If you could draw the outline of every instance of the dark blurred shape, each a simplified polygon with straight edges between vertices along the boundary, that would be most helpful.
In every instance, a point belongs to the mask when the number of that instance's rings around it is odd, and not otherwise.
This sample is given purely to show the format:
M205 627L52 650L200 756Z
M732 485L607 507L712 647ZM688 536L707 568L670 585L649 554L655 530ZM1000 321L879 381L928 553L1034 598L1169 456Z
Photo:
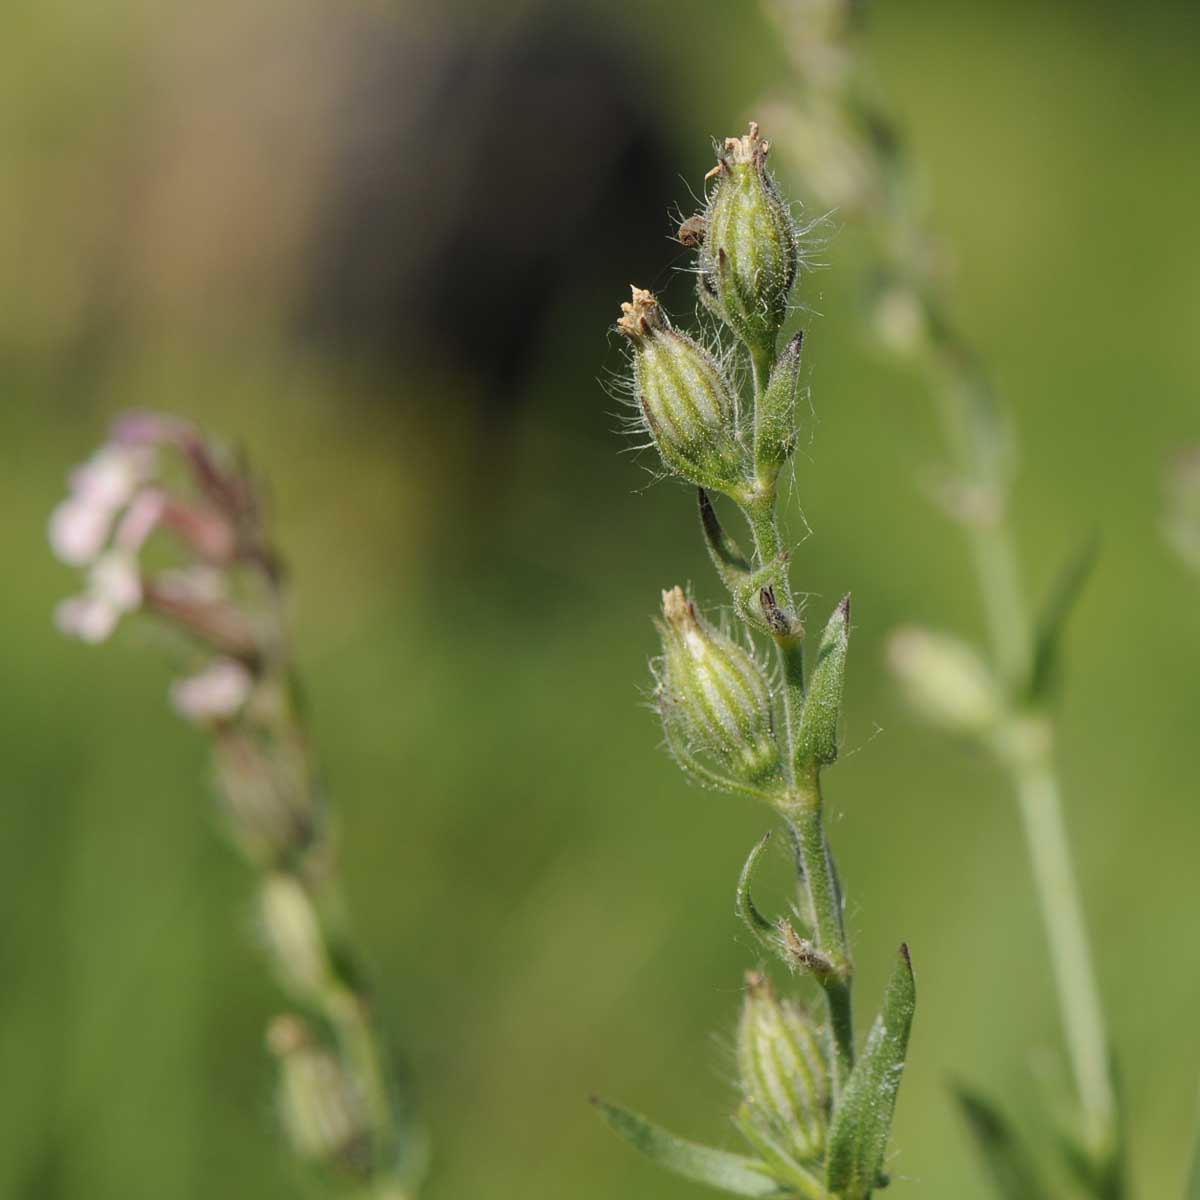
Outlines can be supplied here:
M629 197L636 196L639 213L667 208L674 184L647 84L653 74L638 69L637 52L617 31L598 33L546 10L500 39L441 31L418 44L397 26L361 28L338 121L329 189L316 221L311 272L301 310L300 332L330 350L387 368L413 362L480 375L484 402L495 418L517 402L549 310L589 273L601 268L625 285L628 272L663 259L662 230L650 222L625 220Z

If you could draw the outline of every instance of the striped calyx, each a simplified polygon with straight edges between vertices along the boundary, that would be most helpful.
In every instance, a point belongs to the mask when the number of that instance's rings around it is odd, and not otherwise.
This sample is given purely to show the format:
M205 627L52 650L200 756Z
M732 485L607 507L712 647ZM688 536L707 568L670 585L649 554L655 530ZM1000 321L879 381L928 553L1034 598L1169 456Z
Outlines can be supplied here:
M273 1019L267 1033L268 1047L280 1062L279 1104L281 1121L296 1153L300 1157L362 1179L369 1171L372 1130L365 1099L337 1055L319 1043L305 1022L290 1014Z
M827 1136L830 1106L829 1068L821 1032L804 1011L792 1001L778 998L767 976L751 971L746 977L745 999L737 1034L737 1060L748 1131L784 1148L798 1163L812 1162L823 1158Z
M770 686L764 670L751 654L704 620L680 587L663 592L662 621L658 623L663 642L663 655L659 663L656 698L667 731L693 748L715 756L734 774L750 782L762 782L779 770L780 757L772 726L772 704Z
M717 179L704 214L705 233L699 254L699 293L703 301L755 354L772 353L787 314L789 297L798 275L799 251L796 229L790 212L766 166L769 143L759 137L758 124L750 123L748 136L727 139L718 150L718 164L709 175Z
M635 392L641 416L667 468L691 482L738 498L752 483L751 455L740 434L737 396L713 356L691 338L671 326L651 292L633 287L631 301L624 303L616 328L632 342Z

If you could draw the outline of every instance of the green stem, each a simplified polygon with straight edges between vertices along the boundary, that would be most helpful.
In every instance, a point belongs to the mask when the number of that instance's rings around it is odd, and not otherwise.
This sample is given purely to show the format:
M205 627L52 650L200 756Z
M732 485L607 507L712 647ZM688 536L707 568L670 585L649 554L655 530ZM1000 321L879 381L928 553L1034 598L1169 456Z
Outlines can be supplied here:
M1064 819L1056 771L1049 750L1008 764L1020 809L1049 950L1064 1033L1089 1142L1097 1157L1112 1156L1117 1142L1117 1108L1109 1064L1109 1046ZM1010 696L1018 696L1027 683L1032 667L1033 644L1011 529L1001 496L997 498L997 511L982 520L964 523L994 659ZM948 443L959 459L959 468L969 479L973 460L969 445L958 435L962 416L954 411L955 388L933 383ZM948 357L958 360L966 357L947 331ZM1052 718L1046 716L1048 743L1053 744Z
M1047 757L1014 766L1013 775L1049 948L1065 1034L1090 1145L1098 1154L1113 1153L1116 1106L1109 1067L1108 1044L1089 947L1084 916L1072 865L1057 777Z
M799 637L774 637L784 685L784 710L790 792L785 814L792 827L814 924L817 949L835 965L836 974L821 980L827 1004L833 1056L833 1083L835 1098L840 1095L851 1072L855 1056L851 984L852 966L843 920L840 891L824 824L819 772L814 770L802 779L794 777L794 756L805 695L803 649ZM778 603L798 622L776 511L776 491L774 483L741 507L752 530L758 567L778 560L782 564L776 582ZM756 404L769 377L774 355L752 354Z
M788 768L790 772L803 707L805 680L803 647L799 637L774 636L784 684L783 694ZM769 493L756 498L743 509L752 531L758 567L779 560L782 564L783 545L775 512L775 492L773 486ZM798 624L798 620L786 565L781 565L775 583L778 590L777 602Z
M1015 551L1008 522L1002 518L986 523L968 525L968 540L983 605L985 618L996 664L1005 682L1013 689L1023 685L1030 669L1031 635L1025 611Z
M786 815L791 826L798 855L803 868L804 883L812 916L817 949L835 965L836 974L821 980L827 1001L834 1054L834 1096L840 1095L853 1066L855 1057L852 1010L851 980L853 969L844 924L840 890L824 825L823 804L818 773L814 770L808 777L798 781Z

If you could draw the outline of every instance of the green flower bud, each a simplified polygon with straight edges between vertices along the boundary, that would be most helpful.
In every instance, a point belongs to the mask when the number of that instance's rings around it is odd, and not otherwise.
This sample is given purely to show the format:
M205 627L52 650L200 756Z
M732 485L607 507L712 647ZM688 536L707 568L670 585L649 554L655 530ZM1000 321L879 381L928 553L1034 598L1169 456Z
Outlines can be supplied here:
M771 353L788 310L788 301L798 273L799 251L796 229L789 210L766 166L769 144L759 137L757 123L751 123L748 136L728 139L718 153L718 166L709 174L718 180L705 212L706 231L699 255L701 300L756 354Z
M337 1055L317 1041L305 1022L287 1014L273 1020L267 1031L267 1045L280 1062L279 1106L284 1129L297 1155L315 1164L336 1169L361 1178L369 1173L372 1130L364 1098Z
M259 906L261 925L273 960L284 985L299 997L318 998L332 980L332 970L318 915L306 888L295 876L281 872L271 872L266 875L260 891Z
M738 427L738 404L736 395L713 356L691 338L670 326L654 296L649 291L632 287L632 300L623 304L617 329L632 341L635 391L642 418L666 466L694 484L737 496L745 492L750 483L749 456Z
M711 753L740 778L752 782L762 781L777 771L780 754L773 734L771 689L765 672L751 654L705 621L679 587L663 593L663 620L658 623L665 651L658 665L657 705L668 730L696 748Z
M747 973L746 994L737 1036L737 1063L750 1126L788 1151L801 1164L823 1158L828 1128L830 1104L829 1066L821 1032L807 1014L793 1001L778 999L768 978L759 972Z
M967 735L982 735L994 730L1005 712L1001 690L987 665L970 645L955 637L918 628L905 628L894 632L888 644L888 660L914 708L927 720L951 732Z

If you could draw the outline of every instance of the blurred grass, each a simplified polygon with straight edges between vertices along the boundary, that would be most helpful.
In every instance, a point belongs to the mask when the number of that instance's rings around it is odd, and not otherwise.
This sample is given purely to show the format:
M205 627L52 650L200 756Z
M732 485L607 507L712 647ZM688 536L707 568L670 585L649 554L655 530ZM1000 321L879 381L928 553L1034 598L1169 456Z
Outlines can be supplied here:
M717 602L684 489L648 480L622 448L596 377L619 360L602 338L627 280L580 251L580 281L557 308L497 463L461 374L376 379L287 348L270 317L195 330L162 322L80 332L61 229L87 217L86 162L128 149L115 122L139 105L139 48L162 11L129 2L111 22L74 5L9 5L0 42L10 192L2 248L0 504L9 562L0 737L8 794L2 927L0 1194L43 1198L294 1194L298 1184L274 1144L262 1026L279 1001L255 957L244 876L212 833L202 745L162 705L168 675L152 632L132 628L96 652L62 642L49 625L51 606L73 583L44 550L43 526L63 479L121 407L166 406L243 440L268 478L296 582L296 626L322 759L340 811L349 897L375 966L382 1019L411 1060L438 1143L430 1197L686 1197L693 1189L657 1175L609 1136L583 1100L597 1089L689 1133L730 1143L728 1039L750 953L731 916L732 883L767 814L687 787L658 749L653 718L639 706L658 588L687 579ZM1172 1194L1181 1181L1200 1055L1191 1027L1200 962L1195 935L1200 604L1157 535L1160 469L1169 450L1197 439L1200 166L1194 157L1196 15L1187 6L880 5L874 43L881 71L928 169L938 220L960 264L962 308L1016 413L1025 453L1018 514L1030 584L1041 590L1080 536L1098 526L1104 555L1071 633L1063 753L1071 827L1131 1112L1138 1194ZM900 620L974 629L977 609L955 534L922 500L916 479L936 461L928 410L913 384L867 356L856 329L856 238L840 230L807 287L812 417L794 496L812 531L796 554L797 578L821 611L849 588L856 598L846 759L830 780L835 845L849 891L864 1024L899 938L912 944L922 993L894 1143L896 1191L931 1197L982 1195L943 1083L952 1074L995 1089L1028 1121L1029 1055L1053 1051L1058 1034L1043 949L1013 814L988 769L906 720L880 669L880 640ZM750 5L709 2L687 10L659 2L602 10L641 40L684 177L694 183L707 166L707 136L736 128L783 78L778 52ZM656 222L631 196L627 220Z

